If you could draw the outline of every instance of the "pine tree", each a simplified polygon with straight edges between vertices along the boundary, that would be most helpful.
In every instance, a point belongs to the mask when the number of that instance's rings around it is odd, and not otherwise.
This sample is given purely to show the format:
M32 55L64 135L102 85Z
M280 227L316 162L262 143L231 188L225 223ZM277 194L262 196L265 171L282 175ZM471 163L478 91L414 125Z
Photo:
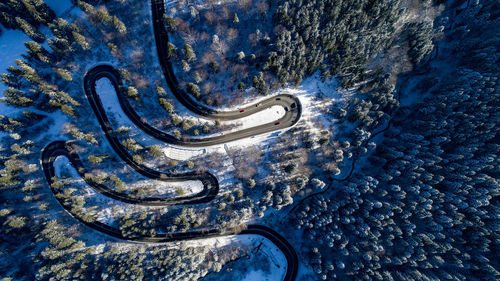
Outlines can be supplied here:
M36 22L42 24L46 24L50 22L55 19L55 13L42 1L44 0L22 0L23 4L26 8L31 16L33 17Z
M127 33L127 29L124 23L119 19L115 16L113 16L113 24L116 29L117 29L120 34L125 34Z
M139 95L139 94L138 90L135 87L131 86L130 86L127 91L127 95L132 98L137 99L138 99Z
M68 70L60 68L58 68L57 70L56 68L56 73L60 76L67 81L71 81L73 80L71 74Z
M18 59L17 58L14 62L18 65L20 69L22 74L21 75L27 80L31 82L40 82L40 78L38 75L37 71L33 68L27 63Z
M4 98L6 99L0 100L3 102L9 105L23 107L31 106L35 102L29 98L24 95L26 94L22 92L13 88L9 88L3 91Z
M196 84L190 83L188 83L187 88L187 92L191 94L196 98L199 99L201 95L200 89L199 88Z
M107 25L112 24L113 22L113 18L109 13L105 6L100 6L102 7L98 8L96 13L95 14L97 18L102 24Z
M157 145L152 145L148 147L148 151L152 154L155 159L159 159L160 158L164 155L162 149L161 151L161 146Z
M163 16L164 21L168 31L173 33L174 32L176 31L176 25L175 21L173 17L170 17L165 14Z
M43 47L37 43L35 42L32 41L24 43L28 50L27 50L31 57L36 59L46 64L50 64L52 61L52 55Z
M196 57L195 53L193 49L189 44L185 44L184 47L184 51L183 51L186 58L189 62L195 61Z
M86 37L80 33L76 31L72 31L72 34L75 41L83 50L88 50L90 49L90 45Z
M177 59L178 57L178 50L176 46L169 42L167 48L167 55L172 59Z
M169 113L172 114L174 111L173 105L168 102L165 98L159 98L159 102L162 107Z
M22 31L32 39L37 42L41 43L45 41L45 36L41 33L35 30L31 24L30 24L25 20L19 17L15 18L17 24Z

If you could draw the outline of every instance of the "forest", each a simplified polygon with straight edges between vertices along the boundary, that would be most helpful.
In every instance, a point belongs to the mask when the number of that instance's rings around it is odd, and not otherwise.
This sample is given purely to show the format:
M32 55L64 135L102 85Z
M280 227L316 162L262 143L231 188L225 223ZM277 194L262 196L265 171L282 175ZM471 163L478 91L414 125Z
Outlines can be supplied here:
M167 53L180 89L194 101L213 110L239 110L281 93L293 95L303 104L301 120L289 128L257 138L201 149L175 148L152 137L128 121L107 78L95 83L113 130L103 131L85 94L84 77L92 67L106 61L120 71L120 90L140 119L178 140L207 138L246 127L239 123L193 115L173 94L159 64L150 3L131 0L71 0L68 11L58 14L44 0L10 0L0 3L0 42L6 30L19 30L30 38L21 57L8 58L10 67L0 70L0 83L5 84L0 103L0 280L243 280L247 270L269 272L274 259L238 235L220 246L201 240L163 243L136 243L109 237L85 225L97 222L111 227L127 239L211 230L242 230L255 223L273 228L293 246L301 263L296 280L492 280L500 279L499 182L499 45L500 3L495 0L308 0L282 0L166 1L160 24L168 31ZM206 183L193 181L174 183L140 174L128 164L169 174L210 172L218 181L218 193L209 203L161 206L147 206L126 203L137 198L177 197L197 195ZM66 140L68 153L80 156L79 168L62 156L54 160L55 177L46 180L42 156L45 146L56 140ZM91 189L99 185L127 200L116 200ZM112 135L130 158L125 159L115 151L107 135Z

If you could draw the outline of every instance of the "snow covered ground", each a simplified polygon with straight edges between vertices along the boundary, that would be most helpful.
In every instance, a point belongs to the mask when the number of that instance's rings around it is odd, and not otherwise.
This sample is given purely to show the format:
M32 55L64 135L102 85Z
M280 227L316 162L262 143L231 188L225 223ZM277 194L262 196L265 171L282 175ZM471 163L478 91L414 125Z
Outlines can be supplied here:
M204 246L215 247L217 248L232 244L240 244L248 247L251 249L255 249L262 243L259 250L270 262L268 271L259 267L259 264L255 264L253 268L246 268L246 272L245 275L240 275L240 278L233 281L275 281L282 280L286 273L287 266L287 262L284 255L275 244L259 235L238 235L236 236L232 236L194 240L185 242L187 246L198 247ZM255 254L252 250L249 255Z
M319 129L312 122L313 119L318 119L327 127L334 121L329 118L324 118L322 113L325 109L342 100L342 94L337 90L338 85L336 79L329 79L323 82L318 74L316 74L304 80L298 88L288 88L281 91L283 91L298 97L302 105L302 115L301 119L305 122L308 128L313 131L317 131Z
M62 174L63 175L69 176L77 182L83 184L85 183L83 179L79 176L78 172L74 169L69 160L69 159L63 156L59 156L55 159L54 163L55 175L60 178L62 178Z
M181 190L184 196L195 194L201 192L203 189L203 185L201 181L191 180L193 181L171 182L165 182L148 179L149 180L145 180L137 181L133 183L129 184L129 189L133 190L141 187L148 186L152 186L155 190L155 196L163 194L171 196L176 196L173 191Z
M296 88L292 87L283 88L275 92L271 95L286 94L290 94L296 96L300 101L302 105L302 114L301 119L297 125L305 126L312 134L320 135L320 129L314 122L320 122L326 128L330 128L335 120L332 120L332 118L323 116L323 113L336 102L341 102L344 98L344 94L337 89L339 83L334 79L329 79L323 82L318 73L302 81L300 86ZM261 143L274 137L288 129L274 132L265 135L261 135L233 142L226 145L229 147L238 148L242 148ZM272 111L268 113L276 115L267 117L270 121L281 113ZM267 96L259 99L260 100L269 98L271 96Z
M55 13L57 17L61 17L61 15L71 9L73 5L70 0L44 0L44 1Z
M0 73L6 73L7 69L10 65L14 65L14 60L20 58L22 54L26 52L26 48L24 45L25 42L32 41L24 32L20 30L16 30L6 29L2 27L2 34L0 37L0 48L2 51L2 55L0 58ZM71 0L43 0L56 14L59 18L63 13L69 10L72 6ZM2 115L5 115L10 109L6 107L2 104L0 104L0 111ZM7 88L3 83L0 83L0 92ZM1 98L4 95L0 95Z
M184 196L198 193L203 190L203 185L201 181L194 180L175 182L166 182L147 179L149 180L140 180L127 185L127 190L134 190L143 187L151 187L146 189L156 196L164 195L167 196L176 196L176 191L181 190ZM66 157L58 156L54 162L55 171L57 176L61 177L61 174L69 175L73 179L81 184L86 185L84 181L73 167L70 162ZM88 193L88 195L92 195L95 193ZM144 194L144 196L148 196L148 194Z
M241 279L247 281L275 281L282 280L286 273L287 265L286 259L284 255L275 244L266 239L259 236L250 238L253 244L254 245L262 243L260 250L265 255L266 255L271 262L269 272L265 272L258 268L258 264L256 267L249 269L245 276Z
M193 240L184 242L187 247L200 247L207 246L217 248L222 248L229 245L241 245L251 249L255 249L262 243L259 251L270 261L269 270L263 270L257 265L252 268L248 268L246 275L242 275L240 280L252 281L263 280L281 280L286 272L286 259L282 252L270 241L258 235L237 235L235 236L229 236L213 238L201 238L197 240ZM130 206L134 209L141 208L147 208L142 206L131 206L128 204L117 202L111 206L106 198L99 194L94 192L80 177L69 161L66 157L60 156L54 161L55 175L61 178L63 174L72 179L72 187L78 187L83 188L83 193L89 196L95 197L96 196L103 200L100 210L98 210L98 220L107 224L111 224L115 221L115 217L123 214L131 210L126 206ZM182 182L183 190L186 183ZM198 186L195 182L192 186Z
M152 145L161 145L166 157L177 160L187 160L204 155L206 153L223 152L224 145L219 145L200 149L179 147L163 143L156 140L143 132L138 128L133 123L126 115L120 106L118 98L110 81L106 78L102 78L96 82L96 90L106 110L108 117L116 128L122 127L133 128L134 137L143 145L147 146ZM223 124L233 124L238 125L229 131L236 131L268 123L276 120L284 116L285 112L283 108L279 106L275 106L239 120L228 122L220 122ZM234 146L246 146L249 142L253 145L276 134L271 133L260 136L254 137L244 140L240 140L227 144ZM204 122L208 122L211 120L200 118L196 118L200 121Z
M23 31L6 29L2 27L2 33L0 36L0 50L2 50L2 56L0 56L0 73L7 73L8 66L16 66L14 62L15 59L22 59L21 55L27 52L26 51L25 42L33 41ZM57 17L61 17L65 18L64 14L69 12L71 16L80 16L83 12L78 7L73 5L70 0L43 0L55 12ZM59 135L63 123L67 121L67 117L58 111L51 116L55 124L46 132L55 136ZM9 116L13 116L27 108L17 108L8 106L0 102L0 115ZM40 30L49 38L53 37L52 34L48 27L45 27ZM8 87L0 82L0 99L3 98L3 91ZM41 45L48 49L50 49L46 41ZM0 131L0 137L6 134ZM38 139L47 136L47 134L42 135ZM38 111L30 109L32 111L36 113Z
M110 80L106 78L100 78L96 83L96 91L100 98L105 109L106 109L106 113L110 120L115 121L119 127L123 126L129 128L133 127L137 129L134 124L126 115L121 108L120 104L115 91L112 84Z
M164 145L162 148L164 154L169 158L182 161L187 161L187 160L199 157L203 155L207 152L207 149L196 149L184 148L168 145Z
M209 135L201 136L197 138L217 136L246 129L273 122L283 117L286 113L283 107L279 106L272 106L249 116L243 117L243 118L231 121L221 121L221 125L230 125L235 126L230 129L220 133Z
M25 42L31 41L31 39L24 33L20 30L8 30L2 27L2 34L0 37L0 50L2 50L2 54L0 57L0 73L6 73L9 66L14 65L14 59L20 59L22 54L26 52L26 48L24 45ZM17 112L16 108L9 107L2 103L0 103L0 115L8 115ZM3 90L7 89L7 86L0 82L0 98L3 98Z
M50 116L54 123L45 131L41 134L38 137L35 141L37 140L46 139L47 143L56 140L67 139L64 137L62 137L63 133L62 134L63 127L68 121L69 117L60 111L56 111L52 113L51 112Z

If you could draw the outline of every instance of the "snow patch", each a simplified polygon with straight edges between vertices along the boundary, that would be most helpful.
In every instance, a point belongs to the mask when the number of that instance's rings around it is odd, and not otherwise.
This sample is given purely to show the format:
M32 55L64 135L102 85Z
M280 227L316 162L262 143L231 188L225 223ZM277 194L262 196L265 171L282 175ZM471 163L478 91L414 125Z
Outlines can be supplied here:
M121 107L114 89L110 81L106 78L102 78L96 82L96 90L102 101L108 115L117 128L122 126L130 128L135 128L134 133L138 133L133 137L142 143L141 144L147 146L156 144L161 146L166 157L172 159L184 161L215 152L224 152L223 148L242 148L256 145L272 139L276 137L287 129L272 132L235 141L224 144L198 149L190 148L186 148L170 145L160 142L145 134L133 124L123 111ZM297 88L289 87L281 89L271 95L257 99L253 104L261 100L266 99L279 94L290 94L298 97L302 105L302 114L301 118L308 128L314 133L320 134L320 129L313 121L321 121L328 129L334 120L327 118L322 115L322 110L329 107L343 98L337 89L337 81L334 79L323 80L318 73L304 80L302 84ZM233 124L237 126L222 133L222 135L272 122L282 118L285 114L284 108L280 106L274 106L238 120L221 122L224 124ZM191 115L183 118L194 118L192 113L181 108L181 116L186 115ZM204 118L198 118L200 122Z
M222 135L233 132L238 131L249 128L255 127L276 121L285 116L285 109L281 106L276 105L240 119L229 121L221 121L221 125L233 125L234 127L221 133L214 135ZM206 135L202 137L208 137L213 135Z
M255 271L251 271L246 274L243 278L242 281L270 281L279 280L279 278L273 277L271 276L275 274L268 274L266 273L261 270L257 270Z
M223 147L222 144L209 147L205 149L199 149L183 148L178 146L168 145L162 142L157 141L137 128L133 122L128 118L121 107L117 96L113 86L108 78L100 78L96 83L96 91L100 98L108 116L115 128L122 126L135 129L134 132L138 134L133 137L145 146L154 145L161 145L164 153L168 158L185 161L205 154L211 152L220 152ZM284 116L285 112L283 108L279 106L275 106L261 112L243 118L238 121L240 126L234 129L236 131L246 128L268 123L278 119ZM231 146L244 146L255 145L256 143L277 135L280 131L270 133L231 142ZM229 133L227 131L222 134Z
M85 183L83 179L81 178L76 170L71 164L71 163L67 157L63 156L59 156L54 160L54 164L53 162L56 177L61 178L59 179L63 178L62 175L66 175L71 177L73 179L80 183L84 184Z
M286 258L279 248L273 243L267 239L259 235L242 235L221 237L187 241L185 243L186 247L190 246L193 247L214 247L221 248L227 245L236 244L244 245L252 249L249 253L250 255L255 254L258 247L259 254L265 255L270 262L269 267L269 272L266 272L261 269L257 263L254 267L249 268L246 274L237 279L238 281L242 280L249 281L269 281L282 280L286 273L287 267L287 263Z
M182 190L184 196L188 195L192 195L201 192L203 189L203 182L195 180L190 181L174 182L165 182L147 179L149 180L145 180L137 181L129 185L128 189L133 190L142 186L153 186L157 194L166 194L173 195L173 191Z
M117 96L114 88L111 82L108 78L100 78L96 83L96 92L101 100L103 105L110 120L116 120L119 124L119 126L135 127L134 123L129 119L123 111L121 107Z
M163 195L168 196L175 196L176 191L181 191L184 196L197 194L203 190L203 183L198 180L193 180L174 182L166 182L148 179L149 180L140 180L127 185L127 190L133 190L147 186L153 187L151 191L155 193L154 196L159 196ZM92 190L80 176L67 157L63 156L58 156L54 162L55 173L60 179L64 173L64 175L69 176L77 182L86 186L88 190ZM87 192L87 195L99 195L97 192Z
M166 157L177 160L184 161L194 158L198 157L206 153L207 149L190 149L175 147L169 145L161 149Z
M57 17L61 17L61 15L67 11L72 8L73 5L70 0L44 0L44 1L55 13Z
M2 34L0 37L0 50L2 50L2 55L0 58L0 73L7 73L8 66L15 65L13 60L20 58L23 53L25 53L26 47L25 49L24 43L32 40L25 34L25 33L19 30L14 30L4 29L2 25ZM6 115L18 112L19 110L15 108L6 105L0 102L0 115ZM0 98L3 98L3 91L9 87L0 82Z

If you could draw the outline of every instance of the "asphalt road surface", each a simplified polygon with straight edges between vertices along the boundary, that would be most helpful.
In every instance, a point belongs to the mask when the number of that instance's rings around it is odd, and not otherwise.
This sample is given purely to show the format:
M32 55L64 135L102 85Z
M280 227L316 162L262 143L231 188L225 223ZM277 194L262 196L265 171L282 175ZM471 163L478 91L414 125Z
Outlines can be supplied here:
M301 113L301 105L299 99L291 95L279 95L256 104L241 108L235 111L221 111L215 110L197 102L191 95L185 92L183 88L179 86L179 83L175 75L172 64L168 55L169 34L165 27L163 16L165 13L164 0L151 0L153 21L155 38L159 60L167 83L171 91L178 101L194 113L208 118L220 120L233 120L248 116L260 111L265 108L275 105L279 105L291 109L291 113L285 114L291 116L282 118L283 123L273 129L261 132L273 131L289 127L299 121ZM259 132L259 130L253 130L253 133ZM245 109L245 112L240 112L241 109ZM282 100L276 100L276 98L282 98ZM295 103L295 107L291 105Z
M300 102L296 97L286 94L275 96L255 104L247 106L236 111L218 111L199 104L179 87L171 64L166 55L166 45L168 41L168 34L165 29L162 18L165 12L163 0L151 0L155 37L161 65L168 84L171 91L181 103L193 112L204 117L219 120L234 120L248 116L276 105L281 106L285 109L285 114L281 119L258 126L214 137L200 138L186 138L178 139L151 126L133 110L123 90L121 75L116 69L108 65L99 65L88 71L84 78L84 89L88 100L110 145L121 158L131 167L139 173L151 179L166 181L176 181L199 180L203 183L204 189L199 193L189 196L171 198L130 196L118 192L103 185L88 181L86 182L98 192L113 199L128 203L152 206L157 206L185 204L197 204L210 202L218 194L219 186L217 178L207 171L201 171L182 173L160 172L134 162L132 157L122 145L110 123L96 89L96 82L102 78L107 78L111 81L123 110L136 126L153 137L166 143L185 146L200 147L221 144L290 127L297 123L300 119L302 110ZM243 228L233 229L205 229L194 231L160 234L153 237L145 236L126 237L117 229L97 221L89 222L71 214L63 199L55 196L61 205L74 217L85 225L115 238L138 242L157 243L225 236L232 235L251 234L263 236L275 244L283 253L287 261L287 271L283 280L289 281L295 280L298 269L298 257L292 245L278 233L269 227L261 225L249 225ZM66 156L82 177L85 173L85 168L77 153L71 149L71 142L55 141L47 146L42 153L42 165L46 178L49 183L54 194L59 192L52 187L55 174L54 161L59 156Z
M150 236L141 236L127 237L118 229L98 221L87 221L71 213L71 206L67 206L63 198L55 196L58 201L67 212L83 224L95 230L116 238L130 241L148 243L161 243L186 240L201 239L235 235L259 235L265 237L276 245L283 253L287 261L286 273L283 280L289 281L295 280L298 269L298 257L293 247L287 240L274 230L264 225L248 225L242 228L234 229L204 229L193 231L162 234L158 234L154 237ZM149 206L163 206L175 204L190 204L207 202L213 199L214 195L210 195L196 194L190 198L186 197L182 197L166 198L129 196L118 192L105 186L91 181L85 180L96 191L110 198L132 204L137 204ZM71 149L71 142L61 141L55 141L45 147L42 153L42 166L47 181L53 193L57 194L59 191L53 187L55 174L54 162L58 156L68 157L72 165L78 172L83 179L86 172L86 170L77 153ZM196 175L182 175L187 181L191 176L196 179ZM207 188L209 193L213 193L215 189ZM178 178L173 177L168 180L178 181ZM215 182L218 190L218 183L215 178ZM201 193L208 192L203 190Z
M132 122L144 132L161 141L171 144L190 147L204 147L226 143L233 141L279 130L290 127L297 123L300 119L302 110L300 101L294 96L287 94L277 95L253 105L242 108L237 111L223 111L211 114L205 111L200 115L220 120L232 120L248 116L275 106L282 106L285 110L285 115L281 118L268 123L234 132L223 134L219 136L200 138L189 138L191 137L177 138L170 134L157 129L150 125L134 111L125 92L120 75L119 71L109 65L98 65L87 72L84 78L84 90L91 105L98 118L105 122L101 125L104 131L113 131L106 116L105 110L103 105L96 90L96 83L99 79L106 78L112 83L123 111ZM193 107L188 104L187 108L191 109ZM239 112L243 109L246 112Z
M197 204L209 202L217 195L219 187L217 179L211 174L207 172L194 172L178 174L164 173L153 170L141 165L139 165L131 160L131 156L125 151L126 155L120 155L123 160L127 162L132 161L129 165L148 178L157 180L175 182L181 181L196 180L202 181L204 187L202 191L191 196L173 197L150 197L132 196L128 194L121 193L104 185L96 183L92 181L86 181L93 189L102 194L113 199L127 203L151 206L158 206L188 204ZM56 175L53 163L58 156L64 156L68 158L81 177L85 179L85 174L88 172L78 155L71 147L71 142L59 141L54 141L45 147L42 153L42 165L46 178L51 185L53 183L52 178ZM125 153L118 149L117 153Z

